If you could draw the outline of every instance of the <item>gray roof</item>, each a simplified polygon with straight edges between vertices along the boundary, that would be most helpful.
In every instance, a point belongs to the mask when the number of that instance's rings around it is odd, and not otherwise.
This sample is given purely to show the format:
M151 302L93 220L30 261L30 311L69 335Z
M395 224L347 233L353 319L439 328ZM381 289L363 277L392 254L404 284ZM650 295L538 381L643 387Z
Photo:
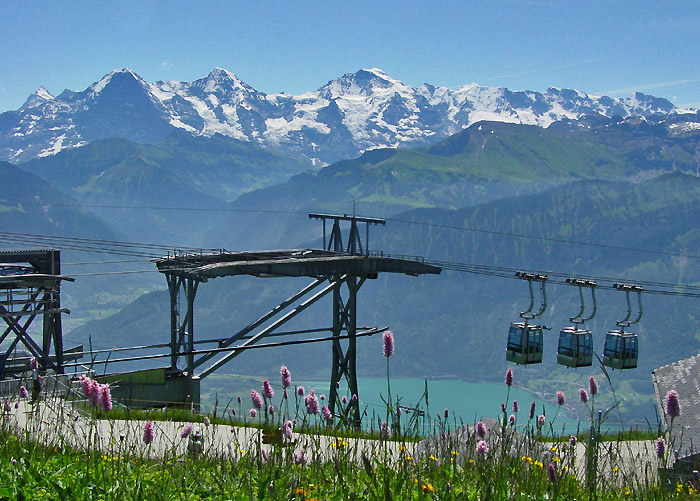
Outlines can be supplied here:
M665 422L667 431L671 430L669 449L677 452L677 458L682 459L700 453L700 355L696 355L658 368L651 373L659 405L659 411ZM665 412L667 393L673 389L678 393L681 413L671 423L671 419Z

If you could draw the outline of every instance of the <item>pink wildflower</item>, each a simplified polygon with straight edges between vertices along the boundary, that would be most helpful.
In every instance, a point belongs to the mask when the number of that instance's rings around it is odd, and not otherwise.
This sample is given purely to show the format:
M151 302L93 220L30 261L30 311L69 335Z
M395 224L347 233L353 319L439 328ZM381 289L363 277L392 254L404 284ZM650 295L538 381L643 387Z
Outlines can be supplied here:
M551 462L549 465L549 479L551 483L556 483L557 478L556 473L555 467Z
M519 411L519 405L517 400L514 400L513 403L513 411L514 413L518 413Z
M656 454L659 459L663 458L665 454L665 441L663 437L659 437L656 442Z
M89 398L89 396L90 378L84 375L83 374L80 378L80 383L83 393L86 398Z
M250 411L250 415L253 419L254 418L257 416L257 410L255 408L251 408Z
M477 447L477 452L481 455L485 455L489 450L488 444L483 440L482 440L478 442Z
M110 388L108 384L104 384L99 386L99 403L101 408L106 412L111 411L113 406Z
M531 420L534 418L536 409L536 402L534 401L532 401L530 408L529 419Z
M282 387L285 389L291 386L291 374L287 366L283 365L280 369Z
M560 406L564 405L565 401L565 396L563 392L561 391L557 391L556 396L557 394L557 402L559 406Z
M595 396L598 392L598 384L596 380L593 376L590 376L589 380L589 384L590 392L591 396Z
M23 385L21 385L19 389L19 393L21 398L28 398L29 395L27 390L25 386Z
M297 395L300 396L304 396L305 392L305 388L302 386L298 386L297 389Z
M330 410L326 405L322 405L321 410L323 416L326 421L330 421L334 418Z
M294 454L294 456L295 464L300 465L300 464L304 464L306 461L305 451L301 450L299 452Z
M180 433L180 437L184 439L189 437L192 431L193 427L191 423L188 423L183 426L183 428Z
M679 416L681 412L680 407L678 394L675 390L671 390L667 393L666 404L666 412L672 419Z
M319 403L317 398L313 390L311 390L304 400L308 415L309 414L319 414Z
M486 429L485 424L481 421L479 421L476 427L478 436L483 439L485 437L486 433Z
M144 426L143 433L143 442L146 444L150 444L153 442L154 438L154 427L153 422L149 421L147 421Z
M99 404L99 383L94 379L90 381L88 392L88 399L91 405L96 406Z
M255 409L259 409L261 408L263 403L260 395L257 391L253 390L251 390L250 394L252 402L253 405Z
M391 428L388 423L387 421L382 421L381 425L380 426L380 437L383 439L387 439L391 437Z
M511 368L508 368L506 372L505 379L505 384L510 387L513 383L513 372Z
M390 357L394 352L394 339L392 331L386 330L383 335L383 353L386 358Z
M263 396L267 399L272 399L274 395L274 391L270 383L269 384L269 380L265 379L263 382L262 391Z
M515 425L516 419L515 415L513 414L512 413L509 417L509 424L511 427Z
M588 402L588 395L585 389L583 388L582 387L579 391L580 398L581 402L586 403Z

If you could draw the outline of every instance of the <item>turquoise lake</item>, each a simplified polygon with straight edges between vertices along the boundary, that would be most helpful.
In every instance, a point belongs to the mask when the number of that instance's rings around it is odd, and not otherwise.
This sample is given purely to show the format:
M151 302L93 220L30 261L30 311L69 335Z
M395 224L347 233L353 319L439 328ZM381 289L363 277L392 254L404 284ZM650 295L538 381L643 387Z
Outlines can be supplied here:
M549 422L554 417L558 409L556 402L547 402L535 397L529 391L512 386L509 393L506 384L479 382L468 382L450 379L439 380L428 380L429 412L432 420L444 415L444 409L448 409L450 424L456 419L458 425L461 419L465 424L472 423L483 417L497 417L501 415L501 403L509 396L508 414L512 414L512 401L517 400L519 405L518 424L527 424L531 402L536 401L536 415L546 413ZM387 383L385 378L359 378L358 385L362 410L367 410L368 416L383 416L386 408L381 400L387 397ZM397 396L401 398L400 405L412 408L422 397L425 387L425 379L397 378L391 380L391 390L393 401ZM554 429L559 434L565 424L567 433L576 430L577 421L564 413L562 408L556 418ZM315 389L317 394L328 393L328 382L307 382L299 382L308 389ZM420 408L425 409L424 401Z

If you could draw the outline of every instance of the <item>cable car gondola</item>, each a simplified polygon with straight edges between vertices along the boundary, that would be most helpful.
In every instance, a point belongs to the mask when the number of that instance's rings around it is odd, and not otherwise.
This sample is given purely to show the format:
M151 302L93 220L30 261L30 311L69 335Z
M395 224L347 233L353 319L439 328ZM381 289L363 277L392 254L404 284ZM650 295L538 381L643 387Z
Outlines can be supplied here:
M593 357L592 334L590 330L579 330L576 325L571 327L566 327L560 331L557 356L557 363L572 368L591 366Z
M603 364L614 369L632 369L637 367L638 357L638 339L636 334L624 332L625 328L640 321L642 314L641 293L643 289L640 286L615 283L614 288L625 291L628 309L627 316L623 320L616 323L620 330L612 330L608 332L605 342L603 356ZM629 296L630 292L637 292L639 309L637 319L630 321L632 310Z
M530 296L530 308L524 312L520 312L520 317L525 321L511 323L508 335L506 357L508 361L523 365L541 363L543 352L543 330L548 328L542 325L531 324L527 321L541 316L546 308L546 301L545 282L548 276L529 273L517 272L516 276L528 281ZM540 281L541 303L538 313L533 313L534 302L533 281Z
M609 331L606 337L603 355L603 364L614 369L632 369L637 367L638 355L638 338L636 334L631 333L627 333L621 331Z
M521 365L533 364L542 362L543 350L543 332L544 326L531 324L524 322L511 323L508 339L506 359L511 362Z
M593 357L593 349L592 334L590 330L583 329L579 329L579 325L591 319L595 316L597 307L595 297L595 290L596 282L571 278L567 278L566 282L579 287L579 292L581 308L576 316L569 318L575 325L563 328L560 332L557 355L557 363L572 368L591 366ZM583 318L585 307L583 295L583 287L589 287L591 290L593 306L593 311L587 318Z

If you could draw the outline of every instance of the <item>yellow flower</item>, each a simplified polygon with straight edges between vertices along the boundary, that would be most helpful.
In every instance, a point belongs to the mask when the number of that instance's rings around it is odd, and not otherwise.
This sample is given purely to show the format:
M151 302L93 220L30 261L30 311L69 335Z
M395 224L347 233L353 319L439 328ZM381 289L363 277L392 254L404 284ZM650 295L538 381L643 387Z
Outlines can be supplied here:
M245 450L241 449L239 449L239 453L242 455L243 455L247 452Z
M421 486L422 491L425 492L434 492L434 488L431 483L426 483L428 484L423 483Z
M538 461L534 461L534 463L533 463L536 467L543 468L543 463L542 463Z
M406 447L401 445L399 447L398 445L398 450L401 451L405 451L406 449Z
M438 460L435 456L431 455L430 454L430 459L437 462Z
M631 493L630 489L626 487L625 488L624 494L627 496L629 496Z
M555 447L553 447L549 450L552 452L558 452L558 449Z
M473 464L474 462L474 460L473 459L469 459L468 462L468 463Z
M619 471L619 468L617 467L613 467L612 471L615 472L615 473Z
M459 455L459 452L455 451L451 451L451 454L454 456Z

